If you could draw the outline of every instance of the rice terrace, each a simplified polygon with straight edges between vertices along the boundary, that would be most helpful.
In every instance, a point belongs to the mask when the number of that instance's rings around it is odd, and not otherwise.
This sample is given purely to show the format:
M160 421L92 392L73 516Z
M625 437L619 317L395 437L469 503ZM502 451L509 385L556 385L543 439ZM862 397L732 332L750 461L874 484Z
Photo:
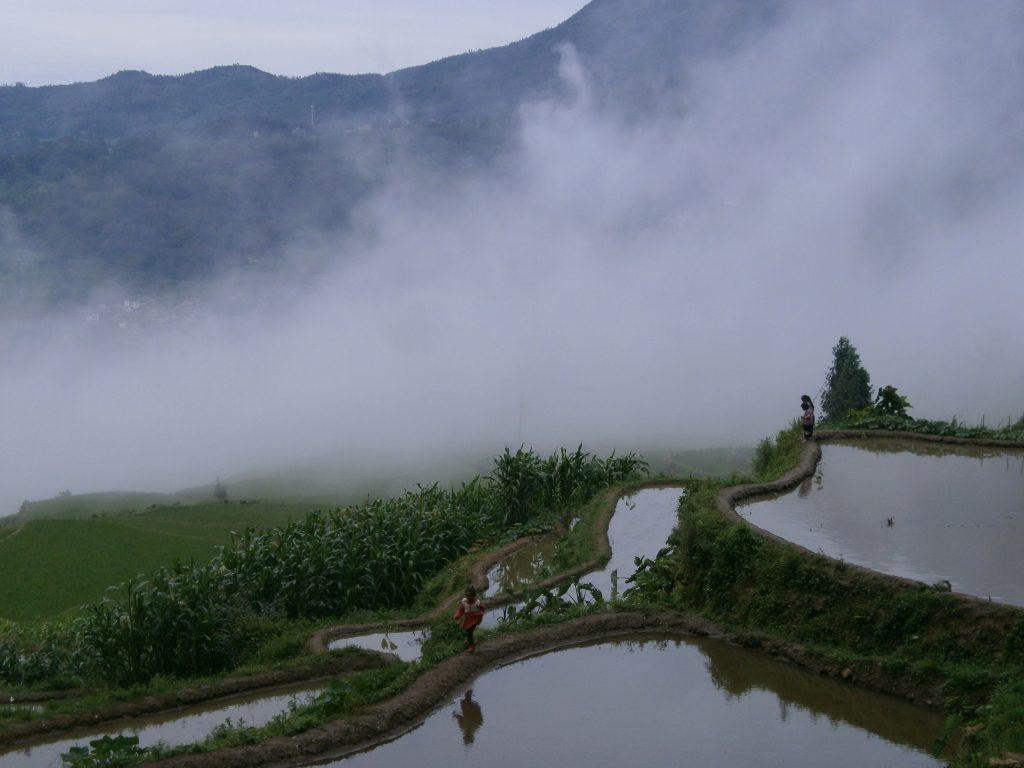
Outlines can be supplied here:
M50 617L6 622L0 652L3 695L0 765L106 765L222 766L273 765L398 765L474 758L515 766L530 758L516 745L523 726L544 734L554 764L576 754L587 765L616 747L612 701L628 702L638 714L626 730L642 734L664 761L679 747L661 716L683 717L694 728L685 738L703 758L815 765L826 751L842 765L1012 765L1022 745L1024 614L1014 606L960 594L955 562L940 584L887 575L795 545L752 527L733 508L814 481L822 451L868 434L897 453L922 448L1013 454L1020 444L995 431L940 435L952 425L903 419L903 430L861 428L870 408L803 443L797 423L759 445L750 475L687 477L651 473L638 455L596 457L579 448L542 457L524 448L498 456L490 473L448 490L435 485L396 497L299 516L296 507L222 501L68 520L14 520L0 544L35 551L34 526L65 522L72 542L91 534L112 539L112 552L155 530L220 551L213 559L200 559L201 546L77 609L55 609ZM450 615L465 583L475 583L489 604L476 654L468 654ZM67 581L89 590L88 562L67 573ZM659 507L670 512L661 531L645 522ZM488 588L488 574L519 587L512 592ZM767 732L780 728L793 734L781 747ZM403 632L413 655L394 654ZM580 731L562 719L590 723ZM780 701L790 715L778 721Z
M4 7L0 44L0 768L359 768L508 767L1024 768L1024 348L1016 335L1024 324L1024 118L1024 9L1019 2L738 0L313 0L300 4L49 0Z

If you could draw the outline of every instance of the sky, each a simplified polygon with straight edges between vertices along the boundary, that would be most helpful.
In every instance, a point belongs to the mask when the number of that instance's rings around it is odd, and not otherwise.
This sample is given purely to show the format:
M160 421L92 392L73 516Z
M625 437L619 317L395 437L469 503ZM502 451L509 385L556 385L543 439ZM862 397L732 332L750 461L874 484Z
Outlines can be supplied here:
M30 3L5 0L0 5L0 83L35 86L93 81L123 70L142 70L155 75L178 75L221 65L246 64L276 75L303 76L321 72L346 74L384 73L472 50L507 44L562 22L585 5L584 0L344 0L303 0L289 4L275 0L99 0L83 3L70 0L36 0Z
M627 120L593 98L591 79L570 48L563 50L563 74L572 96L565 101L524 104L516 149L497 170L418 176L408 168L357 213L358 229L342 240L297 230L288 255L301 262L312 250L336 264L315 287L272 311L222 311L237 284L213 285L191 322L111 345L89 339L78 316L33 318L0 338L4 415L0 439L0 495L7 507L59 491L170 490L294 461L332 455L336 466L374 463L388 467L469 447L492 456L524 442L544 452L560 445L625 450L753 445L798 417L801 393L818 400L839 337L849 336L876 386L895 385L921 418L1003 423L1024 413L1023 285L1024 201L1021 14L1015 3L988 2L982 12L957 0L871 0L850 4L790 0L778 21L733 50L691 63L683 82L685 111Z

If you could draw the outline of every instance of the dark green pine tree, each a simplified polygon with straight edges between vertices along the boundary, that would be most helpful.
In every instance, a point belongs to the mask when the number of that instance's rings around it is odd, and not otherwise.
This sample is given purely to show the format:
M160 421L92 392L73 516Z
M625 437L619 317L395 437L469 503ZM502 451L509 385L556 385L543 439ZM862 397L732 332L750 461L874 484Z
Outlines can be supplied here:
M834 361L826 380L826 389L821 401L821 405L825 418L832 421L842 420L850 411L871 406L873 401L869 374L863 366L856 349L846 336L840 338L833 350Z

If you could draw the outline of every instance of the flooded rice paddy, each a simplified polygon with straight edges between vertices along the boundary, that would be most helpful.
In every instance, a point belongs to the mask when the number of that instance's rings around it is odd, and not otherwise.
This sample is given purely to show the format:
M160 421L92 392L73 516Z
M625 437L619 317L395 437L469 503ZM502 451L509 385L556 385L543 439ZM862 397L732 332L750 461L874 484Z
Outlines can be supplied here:
M486 673L405 736L366 752L316 764L357 768L376 765L393 767L483 762L493 766L618 766L626 764L720 764L816 766L827 760L831 768L869 765L934 767L943 764L930 753L944 726L942 717L891 698L861 690L775 662L755 652L712 640L643 637L577 646L518 661ZM0 768L59 768L60 753L106 734L137 734L143 747L161 741L174 745L201 740L226 719L251 725L263 724L295 703L311 700L319 691L306 686L272 696L253 696L226 705L225 700L163 717L68 735L55 742L0 753ZM619 501L608 530L613 556L605 568L583 577L608 596L624 589L636 556L654 557L674 527L680 488L644 490ZM406 631L337 640L330 647L355 644L412 659L419 656L421 631ZM549 569L554 550L526 555L520 565L502 572L515 582ZM845 462L842 455L824 463L814 483L796 494L804 499L832 482L831 467ZM743 513L764 517L754 504Z
M619 499L608 527L608 538L612 553L610 560L603 568L586 574L579 580L595 586L606 599L616 596L627 588L626 579L635 572L634 558L640 556L652 558L664 547L677 521L677 510L682 488L647 488ZM497 610L486 613L482 627L495 627L500 621L504 612Z
M936 766L943 764L930 753L944 726L942 717L888 697L861 690L775 662L752 651L711 640L660 638L604 642L557 651L504 666L481 676L417 728L394 741L344 759L317 763L335 768L400 768L429 765L485 765L496 768L585 766L591 768L632 765L749 765L801 767Z
M825 444L816 474L791 493L737 507L737 512L753 524L808 549L888 574L933 584L947 580L954 592L1024 606L1024 571L1019 566L1024 545L1024 452L955 448L885 440L866 440L848 444Z
M101 728L85 729L64 734L56 741L51 740L0 752L0 768L60 768L63 764L60 756L74 746L87 746L89 742L107 735L113 736L118 734L138 736L140 747L152 746L160 742L173 746L192 743L203 739L228 720L236 725L257 726L265 724L291 706L309 703L325 686L322 682L312 686L307 683L276 690L273 695L262 693L221 699L174 711L133 719L130 726L120 723Z
M619 499L608 529L608 537L612 552L611 558L604 568L586 575L583 580L596 586L607 599L616 589L620 594L627 586L624 581L635 572L635 557L653 558L667 544L667 540L676 524L679 500L682 492L681 488L649 488ZM617 582L617 587L613 587L613 581Z

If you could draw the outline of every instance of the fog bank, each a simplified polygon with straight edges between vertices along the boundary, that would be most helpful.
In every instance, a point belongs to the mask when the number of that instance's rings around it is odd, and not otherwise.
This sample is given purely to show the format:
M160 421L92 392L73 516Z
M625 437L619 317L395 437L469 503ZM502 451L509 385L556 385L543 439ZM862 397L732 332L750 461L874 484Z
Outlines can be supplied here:
M316 254L336 265L294 295L283 277L259 293L289 293L289 301L226 305L239 286L214 286L187 321L99 339L81 316L8 319L1 337L4 425L0 439L0 515L16 511L20 499L53 496L58 490L166 490L321 455L396 463L468 449L494 454L521 441L545 451L558 445L634 449L751 444L795 418L802 392L818 398L838 337L849 336L876 386L892 384L909 397L917 417L1003 422L1024 412L1024 357L1020 347L1024 181L1019 7L1012 3L922 2L789 5L779 21L729 57L705 60L685 74L686 92L665 97L686 110L640 119L593 107L586 74L566 50L564 73L576 90L572 103L524 104L520 144L495 173L439 177L403 167L360 213L358 230Z

